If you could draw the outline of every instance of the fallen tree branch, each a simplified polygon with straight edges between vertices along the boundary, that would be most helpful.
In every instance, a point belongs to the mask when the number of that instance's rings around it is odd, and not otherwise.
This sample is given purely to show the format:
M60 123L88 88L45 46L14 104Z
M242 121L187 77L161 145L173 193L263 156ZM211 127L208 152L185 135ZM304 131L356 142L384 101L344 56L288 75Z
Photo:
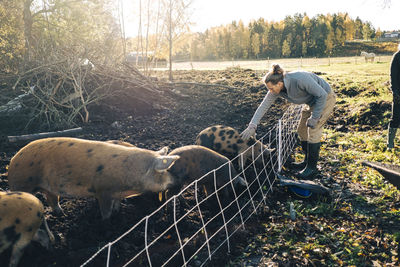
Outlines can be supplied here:
M16 136L8 136L8 141L10 142L27 141L31 141L43 138L50 137L54 137L69 136L74 135L82 131L82 130L81 126L77 128L69 129L61 131L49 132L40 133L24 135Z

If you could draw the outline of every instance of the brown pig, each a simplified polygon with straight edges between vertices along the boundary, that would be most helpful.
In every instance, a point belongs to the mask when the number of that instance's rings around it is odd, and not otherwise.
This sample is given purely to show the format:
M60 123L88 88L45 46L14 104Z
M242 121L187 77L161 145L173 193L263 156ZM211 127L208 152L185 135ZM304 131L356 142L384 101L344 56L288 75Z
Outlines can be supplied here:
M105 142L113 144L125 146L130 147L135 147L135 145L131 144L131 143L119 140L109 140L105 141Z
M131 143L119 140L108 140L104 142L115 144L118 145L119 145L131 147L135 147L135 145L131 144ZM161 155L167 155L168 153L169 148L166 146L157 152ZM158 197L159 201L163 201L162 200L165 193L165 199L167 196L166 190L165 192L159 192Z
M207 147L213 150L226 156L230 156L235 157L243 152L243 162L245 165L247 160L251 159L252 155L252 149L248 147L254 146L254 155L256 159L258 156L257 163L262 163L262 157L260 156L261 152L267 157L269 158L271 154L275 149L271 149L267 146L263 144L258 140L252 137L246 141L241 138L239 132L233 128L228 126L219 125L215 125L204 129L197 135L195 144ZM243 168L242 163L239 157L239 165L242 170Z
M136 146L128 142L123 141L119 140L109 140L105 141L105 142L118 145L130 147L136 147ZM166 146L164 147L160 150L157 152L161 155L167 155L168 153L169 148Z
M172 155L180 157L170 169L169 171L174 177L174 185L171 189L172 193L174 194L178 193L184 184L188 184L200 178L215 169L219 169L216 172L216 180L217 188L220 188L230 181L229 167L231 170L231 178L232 176L234 186L240 185L245 187L246 183L242 177L238 176L236 172L228 158L212 150L202 146L194 145L188 145L172 150L168 155ZM205 186L207 192L211 192L215 191L214 178L213 172L198 183ZM229 196L227 187L225 186L223 190L223 193L225 197Z
M163 149L157 152L150 150L98 141L93 141L81 139L59 137L61 138L49 138L33 141L24 147L11 159L8 171L8 177L10 188L14 190L30 192L40 191L44 193L50 206L57 212L62 212L58 202L58 196L86 197L93 196L98 200L102 217L106 219L110 217L113 209L118 209L121 199L148 191L157 192L165 190L172 182L172 178L168 170L179 157L175 155L168 156L160 154L166 153Z
M20 260L26 247L31 241L33 239L48 247L49 241L54 242L54 237L49 229L44 216L44 209L40 200L31 194L23 192L0 192L0 254L9 247L11 246L12 250L9 265L11 267L16 267ZM45 235L41 234L39 227L42 223L44 224L47 234Z

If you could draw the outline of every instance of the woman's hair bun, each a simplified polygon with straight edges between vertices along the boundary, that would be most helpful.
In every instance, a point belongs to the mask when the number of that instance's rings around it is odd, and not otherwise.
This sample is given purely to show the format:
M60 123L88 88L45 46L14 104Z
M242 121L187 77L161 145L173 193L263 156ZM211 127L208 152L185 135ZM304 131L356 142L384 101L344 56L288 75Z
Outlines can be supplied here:
M279 64L273 64L272 66L272 70L273 74L283 74L283 70L280 66Z
M265 84L269 82L276 84L281 81L283 81L284 71L279 64L275 63L271 65L272 69L272 70L267 73L263 78L263 81Z

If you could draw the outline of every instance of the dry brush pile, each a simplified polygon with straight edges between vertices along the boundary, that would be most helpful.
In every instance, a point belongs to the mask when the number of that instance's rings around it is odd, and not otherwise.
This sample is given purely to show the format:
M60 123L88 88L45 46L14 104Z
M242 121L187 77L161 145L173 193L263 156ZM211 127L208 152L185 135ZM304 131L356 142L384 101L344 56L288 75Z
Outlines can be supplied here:
M151 79L145 76L133 66L126 63L116 65L93 63L86 58L72 57L66 57L47 64L43 63L22 72L18 75L0 75L2 96L0 98L0 122L2 126L2 135L29 132L66 129L86 122L99 116L105 116L128 110L136 112L146 112L162 106L160 95L165 93Z

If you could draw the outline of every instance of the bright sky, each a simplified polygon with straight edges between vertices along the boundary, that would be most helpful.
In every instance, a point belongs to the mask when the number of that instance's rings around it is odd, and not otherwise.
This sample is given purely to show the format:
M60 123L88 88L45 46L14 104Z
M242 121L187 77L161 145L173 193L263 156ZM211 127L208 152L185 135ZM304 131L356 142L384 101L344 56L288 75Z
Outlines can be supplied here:
M371 22L375 29L388 30L400 30L400 0L391 0L391 7L384 7L385 0L280 0L192 0L191 8L192 12L191 20L194 24L191 28L192 31L204 32L208 28L230 24L233 20L237 21L242 20L246 26L252 20L256 20L262 17L268 21L279 21L284 19L288 15L292 16L296 13L305 13L310 17L320 14L347 12L353 20L358 16L361 20ZM126 21L126 31L128 36L136 35L138 30L134 30L132 17L130 18L125 14ZM137 2L139 1L124 0L125 13L132 8L128 6L128 2Z
M364 21L370 21L374 27L383 30L393 30L400 29L400 0L392 0L391 8L384 8L383 4L384 0L335 0L331 1L321 0L222 0L193 0L192 8L194 9L193 14L193 21L197 25L193 27L193 31L202 31L213 26L225 25L230 23L234 20L241 20L246 24L261 17L269 21L279 21L284 19L288 15L293 15L296 13L306 13L310 17L320 14L347 12L354 20L357 16Z

